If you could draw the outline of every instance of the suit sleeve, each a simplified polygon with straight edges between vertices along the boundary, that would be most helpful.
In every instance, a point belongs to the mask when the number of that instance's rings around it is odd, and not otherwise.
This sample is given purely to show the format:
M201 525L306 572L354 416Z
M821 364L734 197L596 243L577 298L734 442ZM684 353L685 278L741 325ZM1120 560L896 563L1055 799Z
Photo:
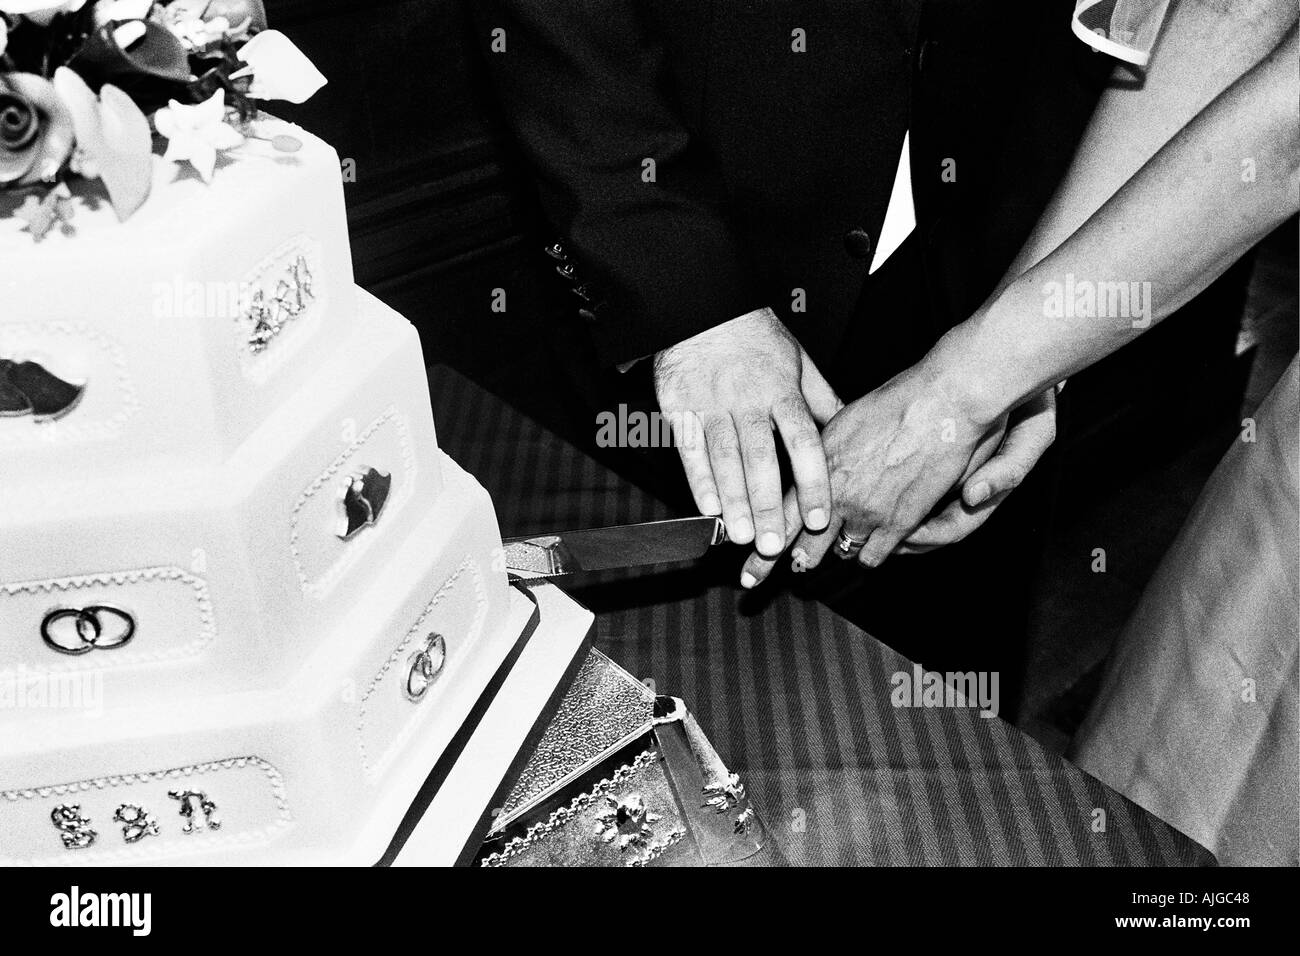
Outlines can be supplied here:
M561 0L474 0L476 25L507 121L534 171L543 209L552 226L561 231L586 280L590 279L604 300L590 326L600 358L610 365L641 358L764 305L751 280L744 252L724 220L722 182L702 148L688 134L663 92L663 53L646 26L638 3ZM492 52L493 31L504 30L505 51ZM645 160L654 159L654 182L644 181Z

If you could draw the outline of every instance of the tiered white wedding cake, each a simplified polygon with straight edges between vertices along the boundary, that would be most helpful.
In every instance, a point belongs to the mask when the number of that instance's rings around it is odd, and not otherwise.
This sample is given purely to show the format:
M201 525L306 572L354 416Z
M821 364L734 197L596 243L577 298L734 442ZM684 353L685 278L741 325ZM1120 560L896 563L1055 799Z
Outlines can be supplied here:
M419 339L411 324L353 285L339 159L328 145L291 125L264 118L244 128L244 143L224 149L209 183L193 168L152 153L149 196L124 223L85 181L61 194L58 226L33 242L32 208L0 194L0 863L373 863L381 857L426 777L525 631L535 607L507 583L493 506L483 488L437 448Z

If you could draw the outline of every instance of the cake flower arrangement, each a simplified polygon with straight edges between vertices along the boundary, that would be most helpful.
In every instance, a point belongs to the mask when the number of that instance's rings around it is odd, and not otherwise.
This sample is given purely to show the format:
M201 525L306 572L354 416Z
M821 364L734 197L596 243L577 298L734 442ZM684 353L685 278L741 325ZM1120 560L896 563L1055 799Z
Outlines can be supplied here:
M153 181L155 144L162 150L164 161L189 165L206 183L211 181L220 154L236 148L250 138L260 139L257 101L266 99L302 103L326 82L310 61L283 33L269 29L262 0L0 0L0 216L5 215L4 192L14 192L22 204L12 209L38 242L55 229L71 234L74 207L69 181L99 181L119 220L125 221L147 201ZM301 145L290 135L269 138L275 149L292 152Z

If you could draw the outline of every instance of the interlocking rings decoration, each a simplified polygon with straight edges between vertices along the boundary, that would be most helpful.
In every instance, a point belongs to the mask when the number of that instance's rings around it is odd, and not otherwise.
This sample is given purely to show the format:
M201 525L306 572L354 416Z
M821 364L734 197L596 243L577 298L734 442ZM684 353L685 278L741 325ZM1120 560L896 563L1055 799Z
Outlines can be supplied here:
M84 608L57 608L46 615L41 626L41 635L44 642L50 649L71 656L80 656L96 650L110 650L123 647L133 639L136 629L135 619L130 613L120 608L108 605L95 605Z
M443 669L446 659L446 644L442 635L430 632L423 647L409 658L407 680L404 688L407 698L413 702L418 702L424 697Z

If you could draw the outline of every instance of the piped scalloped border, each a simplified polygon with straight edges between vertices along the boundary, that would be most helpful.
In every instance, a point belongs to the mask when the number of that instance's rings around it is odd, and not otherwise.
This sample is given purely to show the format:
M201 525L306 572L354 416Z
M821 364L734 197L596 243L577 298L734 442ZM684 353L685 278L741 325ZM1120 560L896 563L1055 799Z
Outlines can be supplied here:
M216 846L264 844L292 823L293 819L282 775L276 767L260 757L247 756L206 762L166 770L97 777L66 784L0 791L0 799L9 802L76 795L94 790L103 790L243 768L251 764L266 776L277 811L277 821L259 829L219 835L208 832L187 837L182 849L186 851ZM0 865L12 866L51 865L83 865L88 858L96 864L141 861L178 855L178 844L144 843L131 848L95 852L93 856L53 855L33 860L17 860L0 857Z

